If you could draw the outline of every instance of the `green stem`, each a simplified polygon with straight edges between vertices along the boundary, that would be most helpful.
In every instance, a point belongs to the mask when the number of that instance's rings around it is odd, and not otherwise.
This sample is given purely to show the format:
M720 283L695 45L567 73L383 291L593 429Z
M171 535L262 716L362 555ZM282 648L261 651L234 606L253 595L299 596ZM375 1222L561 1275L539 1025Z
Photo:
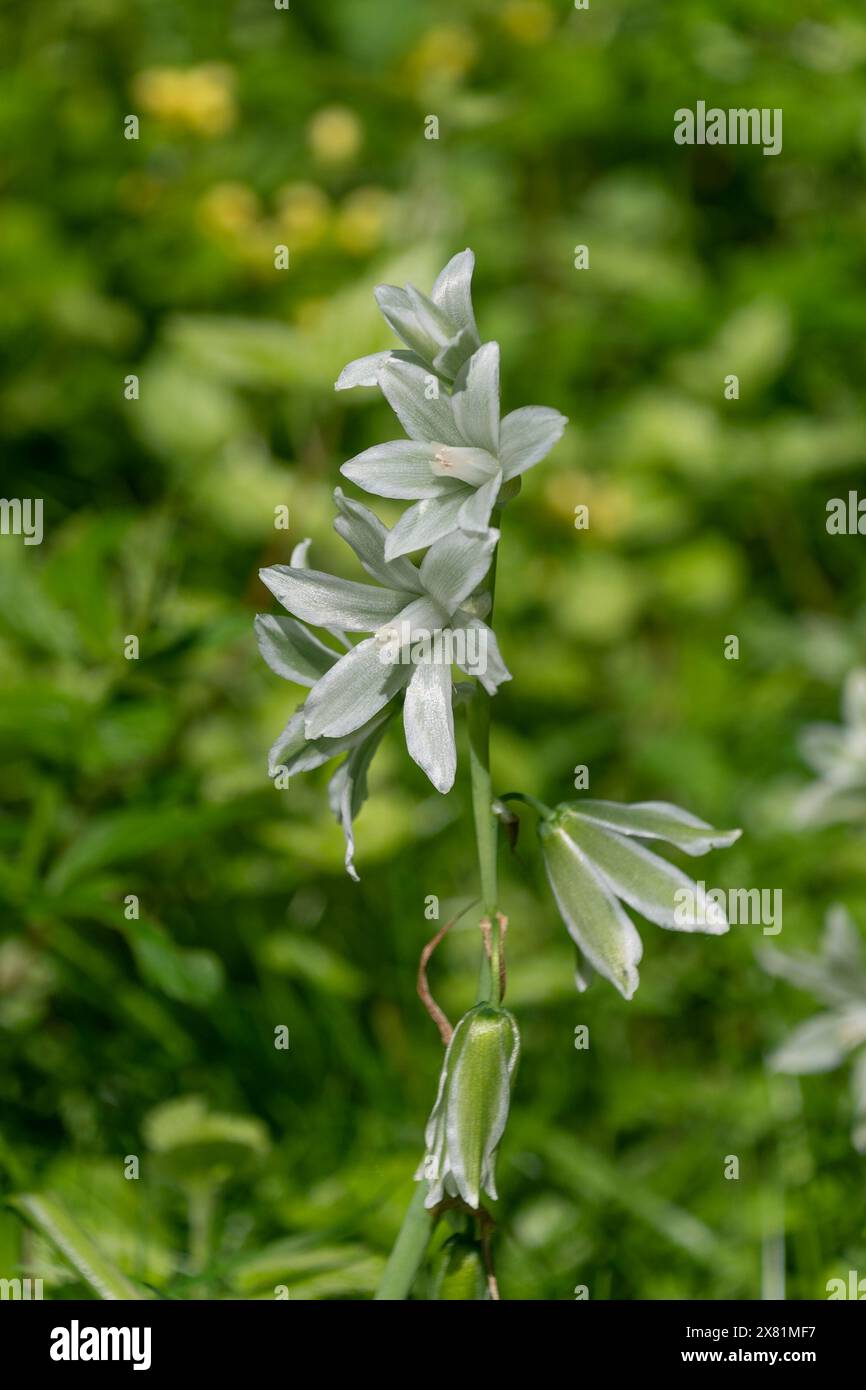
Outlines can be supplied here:
M425 1253L434 1222L433 1213L423 1207L427 1192L427 1181L419 1181L396 1240L389 1257L374 1301L395 1301L407 1298Z
M497 858L498 838L498 823L493 808L493 795L490 771L491 696L477 683L468 709L468 722L472 800L483 915L491 923L491 957L482 949L477 995L477 1002L500 1002L500 929L497 917L498 905ZM496 579L497 547L490 567L488 589L490 604L487 620L492 623Z
M474 691L468 714L472 800L481 889L482 912L491 924L491 961L483 949L478 987L478 1002L489 1000L499 1003L499 926L496 916L498 905L497 862L497 822L492 807L493 800L489 761L490 717L490 697L479 684Z
M498 906L497 863L498 824L494 813L489 760L490 723L491 719L490 697L478 683L470 700L468 716L472 802L481 887L482 912L491 922L491 962L483 948L476 1002L490 1000L500 1003L500 930L496 914ZM424 1206L428 1183L418 1183L375 1296L375 1301L406 1299L424 1256L435 1219ZM490 612L487 616L491 619L495 586L496 551L494 554L489 580Z
M188 1209L190 1244L189 1251L189 1264L191 1272L198 1274L205 1269L210 1259L212 1226L215 1203L215 1194L212 1187L195 1185L188 1192Z
M497 799L502 802L514 801L514 800L522 802L532 807L540 815L545 818L551 817L553 813L550 807L536 798L529 794L518 792L508 792Z

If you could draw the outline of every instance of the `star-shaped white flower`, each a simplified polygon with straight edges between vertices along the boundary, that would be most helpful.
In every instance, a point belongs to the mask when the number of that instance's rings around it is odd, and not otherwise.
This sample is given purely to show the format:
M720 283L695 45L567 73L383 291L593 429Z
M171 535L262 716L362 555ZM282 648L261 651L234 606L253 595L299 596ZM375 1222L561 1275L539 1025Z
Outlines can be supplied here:
M513 411L500 421L498 344L490 341L479 348L458 372L452 395L440 390L421 364L390 359L378 372L378 382L409 438L376 445L341 466L342 474L364 490L380 496L414 500L387 537L386 558L393 559L433 543L458 528L485 529L504 484L517 478L542 459L560 438L567 421L557 410L532 405Z
M289 613L314 627L373 633L340 656L328 651L335 658L315 681L302 711L284 731L292 748L299 737L311 746L309 754L298 752L299 757L316 756L316 743L343 740L366 728L404 690L403 718L408 751L439 791L447 792L453 784L457 762L453 723L452 660L468 675L476 676L490 694L510 675L503 663L493 631L466 605L488 571L499 532L489 528L479 533L456 531L430 548L419 568L405 557L393 561L384 557L388 532L375 515L337 490L335 496L340 513L334 526L352 547L377 585L358 583L302 567L277 565L260 571L262 580Z

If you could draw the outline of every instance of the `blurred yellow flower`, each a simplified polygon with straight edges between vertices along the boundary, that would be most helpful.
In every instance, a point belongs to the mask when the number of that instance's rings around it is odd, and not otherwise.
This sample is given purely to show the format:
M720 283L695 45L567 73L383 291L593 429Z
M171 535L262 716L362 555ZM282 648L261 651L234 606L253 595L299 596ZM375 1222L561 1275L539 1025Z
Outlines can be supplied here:
M381 243L389 221L393 204L392 196L383 189L373 187L359 188L348 195L340 207L335 221L334 236L339 247L351 255L363 256L371 252Z
M320 243L327 232L331 213L330 203L326 194L314 184L295 183L283 186L276 194L277 217L279 226L291 250L298 249L307 249Z
M416 80L434 79L439 82L455 83L464 77L474 63L477 52L477 44L471 32L462 25L449 24L434 27L427 31L408 55L407 61L411 76Z
M554 12L544 0L508 0L502 11L501 22L512 38L517 42L529 45L545 42L552 30L554 21Z
M234 236L247 231L255 224L260 208L259 199L253 190L246 185L235 182L225 182L212 186L200 199L198 209L201 222L209 230L216 233Z
M307 137L312 152L316 159L325 164L341 164L350 161L359 153L363 140L363 127L357 115L349 108L337 106L320 109L311 119L307 128Z
M258 278L265 282L274 278L275 258L276 246L285 244L283 232L274 221L262 220L244 230L243 234L236 239L235 250L239 260Z
M234 90L235 82L233 70L225 64L213 63L186 69L161 67L144 70L135 77L133 83L133 96L144 112L170 124L202 135L218 135L231 128L237 118Z

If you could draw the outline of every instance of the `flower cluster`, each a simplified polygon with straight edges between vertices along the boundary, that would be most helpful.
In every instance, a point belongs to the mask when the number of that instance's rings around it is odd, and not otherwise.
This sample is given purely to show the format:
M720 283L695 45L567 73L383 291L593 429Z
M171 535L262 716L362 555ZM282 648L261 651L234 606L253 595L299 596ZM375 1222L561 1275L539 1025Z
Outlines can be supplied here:
M352 823L366 795L366 772L388 724L401 705L407 750L440 793L449 792L457 772L453 710L475 687L452 679L452 663L492 694L509 676L492 629L483 621L491 605L485 583L500 533L490 521L518 488L521 474L544 457L560 437L567 420L553 409L528 406L500 419L498 343L480 343L471 300L472 252L456 255L438 276L429 298L413 287L380 286L375 295L385 318L407 347L351 362L338 379L337 388L379 386L408 437L371 448L343 465L342 474L369 493L413 501L390 531L368 508L335 490L336 527L374 583L345 580L307 566L307 542L295 549L290 564L262 569L261 579L291 617L260 615L255 623L261 654L278 675L309 688L307 699L291 718L270 751L270 774L302 772L346 753L329 786L330 805L346 833L346 867L354 877ZM313 629L335 638L339 651ZM345 634L370 634L355 643ZM408 557L426 550L419 565Z

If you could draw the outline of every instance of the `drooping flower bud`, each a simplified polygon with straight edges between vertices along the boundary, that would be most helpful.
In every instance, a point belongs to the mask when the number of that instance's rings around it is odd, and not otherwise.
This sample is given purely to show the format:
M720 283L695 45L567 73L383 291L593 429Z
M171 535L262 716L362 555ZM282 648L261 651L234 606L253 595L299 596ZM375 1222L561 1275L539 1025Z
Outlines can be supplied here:
M447 1049L441 1073L438 1094L425 1133L427 1151L415 1175L417 1180L427 1179L429 1188L424 1206L430 1208L442 1201L445 1195L461 1197L471 1208L478 1209L482 1190L495 1201L495 1151L505 1127L509 1108L511 1082L519 1053L519 1033L515 1019L508 1010L488 1004L478 1004L459 1021Z
M614 984L628 1000L638 987L642 942L637 930L624 908L624 904L648 920L670 930L720 935L728 931L727 916L715 897L673 865L645 847L643 840L665 840L693 857L734 843L742 833L739 829L719 830L676 806L658 801L625 805L586 798L561 805L541 817L538 827L547 875L561 915L584 961ZM589 980L582 968L578 973L578 988L585 988Z

